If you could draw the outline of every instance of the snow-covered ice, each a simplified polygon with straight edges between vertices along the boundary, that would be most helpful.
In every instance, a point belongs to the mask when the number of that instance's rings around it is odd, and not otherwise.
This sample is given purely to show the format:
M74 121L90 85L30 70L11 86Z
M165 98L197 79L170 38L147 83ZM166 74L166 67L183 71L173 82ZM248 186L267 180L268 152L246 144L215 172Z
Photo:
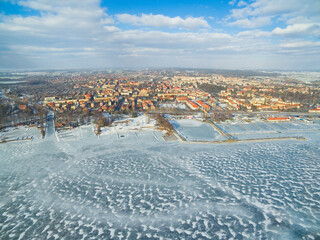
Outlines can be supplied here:
M162 133L151 129L147 131L122 129L119 123L113 132L106 132L98 137L94 135L91 126L85 126L66 133L59 133L60 142L53 131L49 131L44 140L16 142L0 144L0 239L178 239L320 239L320 136L318 131L308 131L302 133L309 141L279 141L254 143L210 144L187 144L176 141L165 142L161 137ZM130 127L130 123L123 123L123 128ZM121 133L126 137L118 137Z

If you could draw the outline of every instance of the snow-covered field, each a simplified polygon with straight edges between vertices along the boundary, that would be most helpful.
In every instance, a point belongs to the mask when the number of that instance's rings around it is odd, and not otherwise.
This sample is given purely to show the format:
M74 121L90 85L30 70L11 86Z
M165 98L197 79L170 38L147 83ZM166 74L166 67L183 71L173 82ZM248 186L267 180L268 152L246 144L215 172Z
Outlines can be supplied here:
M91 125L62 134L59 142L55 132L49 131L44 140L16 142L0 144L0 239L174 239L320 239L320 136L318 131L302 133L309 141L279 141L254 143L212 144L188 144L177 141L164 142L161 136L162 132L134 130L123 131L125 138L114 132L106 133L98 137L94 135Z
M210 124L202 122L197 120L191 119L184 119L180 120L171 120L170 122L179 133L181 135L188 141L209 141L226 140L226 138L213 128Z
M293 122L263 122L241 123L221 123L217 125L225 132L232 135L236 139L250 139L267 138L290 137L295 137L302 136L308 132L316 132L320 133L320 124L297 121Z
M11 127L6 129L6 131L0 131L0 142L1 140L10 141L14 141L20 142L24 140L29 141L31 140L25 140L27 139L31 139L32 141L41 139L41 134L39 130L36 129L38 128L32 127L28 127L20 126L18 127Z

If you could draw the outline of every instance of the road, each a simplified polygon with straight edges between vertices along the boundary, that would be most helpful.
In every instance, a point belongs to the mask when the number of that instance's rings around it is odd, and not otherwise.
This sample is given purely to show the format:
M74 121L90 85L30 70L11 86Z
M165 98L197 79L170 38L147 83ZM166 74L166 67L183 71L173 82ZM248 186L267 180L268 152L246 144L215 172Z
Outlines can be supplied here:
M54 129L54 121L53 123L54 117L54 112L50 111L49 111L47 115L46 124L46 137L50 137L50 136L54 135L55 130Z

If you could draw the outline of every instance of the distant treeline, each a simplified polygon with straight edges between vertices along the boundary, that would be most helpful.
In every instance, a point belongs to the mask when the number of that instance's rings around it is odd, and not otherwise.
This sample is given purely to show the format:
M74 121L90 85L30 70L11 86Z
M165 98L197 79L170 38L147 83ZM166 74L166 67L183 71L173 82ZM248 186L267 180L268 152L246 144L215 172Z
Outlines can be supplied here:
M4 104L0 103L0 122L2 122L7 116L10 110L10 105L8 104Z
M199 72L210 73L219 74L228 77L250 77L257 76L272 77L278 76L282 75L278 73L273 73L257 71L247 70L233 70L215 69L204 69L202 70L198 70Z
M219 74L228 77L244 77L263 76L267 76L271 77L282 75L279 73L266 72L251 70L239 70L217 69L208 69L178 68L149 68L154 70L163 71L167 71L167 74L175 74L175 71L186 72L189 74L200 72L201 73L215 74ZM89 69L75 70L69 69L71 70L39 70L39 71L49 73L60 72L66 74L70 74L78 72L85 74L104 73L109 73L109 71L103 70L93 69ZM13 72L0 72L0 77L7 77L9 78L17 76L21 77L28 77L28 71L21 71L26 73L25 75L17 74ZM122 69L123 72L135 72L140 70L133 68L131 69ZM40 77L48 77L46 76L37 76Z
M172 71L177 70L175 71L186 72L191 75L193 73L216 74L222 75L228 77L252 77L256 76L267 77L273 77L282 75L279 73L270 72L266 72L250 70L237 70L219 69L186 69L182 68L184 69L169 69Z

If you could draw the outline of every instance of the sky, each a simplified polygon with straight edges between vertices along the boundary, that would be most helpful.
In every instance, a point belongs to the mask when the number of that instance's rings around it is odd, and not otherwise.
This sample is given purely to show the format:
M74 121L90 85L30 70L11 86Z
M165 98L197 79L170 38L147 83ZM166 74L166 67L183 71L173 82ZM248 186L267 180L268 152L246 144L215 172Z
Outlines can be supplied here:
M93 68L132 68L161 67L204 68L286 70L320 70L320 0L232 0L226 1L202 0L80 0L0 0L0 69L70 69Z

